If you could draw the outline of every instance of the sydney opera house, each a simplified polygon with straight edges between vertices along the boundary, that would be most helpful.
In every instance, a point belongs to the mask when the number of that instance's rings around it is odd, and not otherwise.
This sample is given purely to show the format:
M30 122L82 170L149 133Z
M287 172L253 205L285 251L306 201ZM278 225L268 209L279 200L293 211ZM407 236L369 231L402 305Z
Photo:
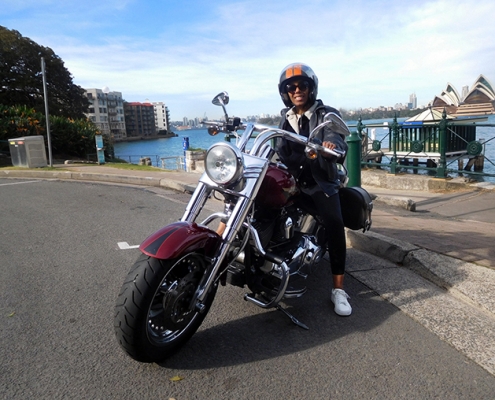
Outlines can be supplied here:
M454 117L487 115L495 113L495 93L494 88L487 78L481 74L470 88L466 86L463 89L461 97L456 89L449 83L439 96L436 96L430 104L430 107L434 109L446 109L447 113Z

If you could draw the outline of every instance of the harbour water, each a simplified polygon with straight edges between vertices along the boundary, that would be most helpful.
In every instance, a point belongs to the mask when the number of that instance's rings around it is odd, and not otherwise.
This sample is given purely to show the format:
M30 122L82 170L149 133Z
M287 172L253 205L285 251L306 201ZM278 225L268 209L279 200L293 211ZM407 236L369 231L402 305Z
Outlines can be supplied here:
M115 143L114 148L116 157L123 159L132 163L137 163L141 157L150 157L154 163L156 156L163 157L172 157L184 155L183 144L184 138L188 138L190 148L196 148L207 149L213 144L224 140L223 135L211 136L208 134L206 129L193 129L180 131L176 131L178 137L163 138L148 140L143 140L128 142L119 142Z
M213 144L224 140L224 135L210 136L205 128L196 129L177 131L178 136L176 137L147 140L142 140L130 142L119 142L115 143L115 156L132 163L138 163L140 158L146 157L150 157L153 165L160 166L160 159L167 157L175 157L184 155L183 144L185 138L188 139L190 148L196 148L207 149ZM485 151L486 158L484 165L484 173L495 174L495 155L495 127L477 127L477 141L482 139L486 142ZM381 140L384 136L388 134L388 129L382 128L375 128L376 139ZM386 122L390 124L392 120L389 119L385 120L375 120L363 121L364 124L382 124ZM495 124L495 115L491 115L484 124ZM349 121L349 125L353 130L355 123Z

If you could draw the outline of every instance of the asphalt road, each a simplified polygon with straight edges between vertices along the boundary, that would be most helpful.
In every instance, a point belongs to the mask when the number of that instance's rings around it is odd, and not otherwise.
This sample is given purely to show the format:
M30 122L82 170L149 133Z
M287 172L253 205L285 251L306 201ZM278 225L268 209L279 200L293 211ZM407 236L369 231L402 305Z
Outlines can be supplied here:
M203 325L183 350L162 365L137 363L125 355L118 346L113 333L113 307L122 281L139 253L136 249L121 250L117 243L139 244L146 236L163 225L180 219L188 196L170 191L76 182L13 180L0 179L0 398L81 399L325 399L329 398L406 399L492 399L495 391L495 378L368 288L349 276L346 285L355 312L348 318L337 317L332 311L328 284L331 277L325 261L308 279L308 293L301 299L285 303L291 312L310 327L309 331L299 328L279 311L261 309L243 300L243 289L231 287L220 288L212 308ZM370 262L370 256L350 249L348 262L365 264ZM374 257L373 263L387 263Z

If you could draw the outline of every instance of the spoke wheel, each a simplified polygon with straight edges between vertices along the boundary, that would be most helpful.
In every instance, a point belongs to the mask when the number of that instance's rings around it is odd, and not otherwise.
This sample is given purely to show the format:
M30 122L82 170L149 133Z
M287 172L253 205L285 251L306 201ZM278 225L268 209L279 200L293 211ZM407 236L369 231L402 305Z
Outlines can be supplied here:
M186 328L199 313L190 309L193 307L192 301L205 267L202 259L194 255L188 255L175 264L166 274L156 292L148 312L148 323L147 330L150 341L160 344L173 340Z
M195 253L189 253L180 258L173 260L161 260L144 255L140 256L128 274L120 292L115 309L114 327L118 342L131 358L144 362L159 362L170 356L187 342L200 326L206 315L214 298L217 287L214 286L205 301L203 311L199 311L195 308L194 299L198 286L209 264L203 255Z

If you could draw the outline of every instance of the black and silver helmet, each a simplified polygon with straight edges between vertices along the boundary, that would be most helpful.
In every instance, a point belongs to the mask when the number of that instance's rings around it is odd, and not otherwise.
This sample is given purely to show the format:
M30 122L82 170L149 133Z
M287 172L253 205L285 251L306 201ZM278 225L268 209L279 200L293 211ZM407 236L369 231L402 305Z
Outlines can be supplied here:
M279 92L283 102L287 107L291 107L293 105L288 95L286 85L296 79L294 78L305 80L310 83L309 96L309 101L313 103L316 99L318 90L318 79L315 73L308 65L300 63L294 63L287 66L282 70L279 81Z

